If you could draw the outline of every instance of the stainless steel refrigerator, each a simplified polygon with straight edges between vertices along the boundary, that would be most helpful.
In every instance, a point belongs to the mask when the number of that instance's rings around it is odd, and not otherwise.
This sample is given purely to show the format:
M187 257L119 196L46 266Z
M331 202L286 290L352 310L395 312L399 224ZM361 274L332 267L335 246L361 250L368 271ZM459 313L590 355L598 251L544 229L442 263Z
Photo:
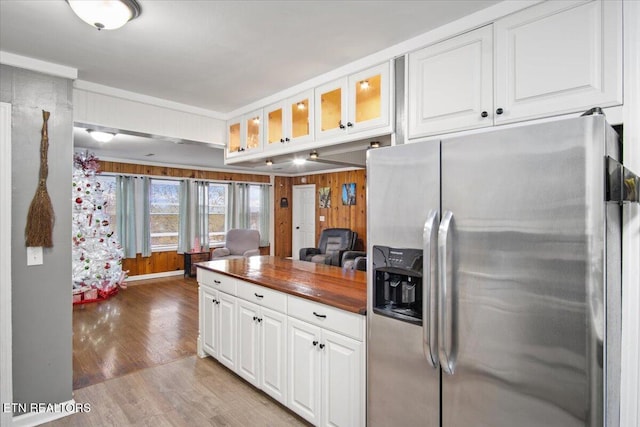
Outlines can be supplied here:
M601 114L537 124L500 129L471 135L369 150L367 164L368 236L368 275L367 424L371 426L513 427L542 426L614 426L618 425L621 284L620 237L620 205L606 201L607 157L619 159L618 136Z

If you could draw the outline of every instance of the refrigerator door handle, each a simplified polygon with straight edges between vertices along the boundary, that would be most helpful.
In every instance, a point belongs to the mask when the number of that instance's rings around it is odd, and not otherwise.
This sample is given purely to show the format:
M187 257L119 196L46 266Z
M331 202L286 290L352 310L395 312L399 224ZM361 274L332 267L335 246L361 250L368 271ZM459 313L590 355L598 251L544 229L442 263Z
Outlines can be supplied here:
M438 237L438 265L439 287L438 309L439 317L438 329L439 351L439 357L443 370L450 375L454 375L454 364L452 354L453 328L454 328L452 315L447 310L447 297L450 285L452 286L447 268L452 268L447 264L449 253L451 249L448 245L448 241L451 223L453 218L453 213L449 210L445 211L439 228Z
M423 285L422 289L423 293L422 301L423 327L423 348L424 354L431 367L438 368L439 364L438 355L437 327L437 240L433 243L434 238L437 236L436 229L438 222L438 210L431 210L424 224L423 233Z

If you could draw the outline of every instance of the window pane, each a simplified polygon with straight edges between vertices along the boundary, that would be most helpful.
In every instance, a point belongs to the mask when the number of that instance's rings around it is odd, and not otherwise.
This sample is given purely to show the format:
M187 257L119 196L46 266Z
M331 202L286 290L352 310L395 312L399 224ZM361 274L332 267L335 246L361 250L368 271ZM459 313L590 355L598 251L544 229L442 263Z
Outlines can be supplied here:
M96 181L100 184L100 188L102 191L102 196L106 204L103 208L105 212L109 217L110 226L112 230L116 230L116 180L115 176L96 175Z
M152 179L150 187L150 221L151 243L152 249L164 249L177 248L178 241L179 219L179 181Z
M227 229L227 222L226 218L227 208L227 191L228 185L224 184L209 183L208 188L209 214L208 222L209 226L209 234L210 244L214 244L224 242Z
M249 185L249 196L250 224L248 228L261 231L260 228L260 215L262 210L261 207L261 186L253 185Z

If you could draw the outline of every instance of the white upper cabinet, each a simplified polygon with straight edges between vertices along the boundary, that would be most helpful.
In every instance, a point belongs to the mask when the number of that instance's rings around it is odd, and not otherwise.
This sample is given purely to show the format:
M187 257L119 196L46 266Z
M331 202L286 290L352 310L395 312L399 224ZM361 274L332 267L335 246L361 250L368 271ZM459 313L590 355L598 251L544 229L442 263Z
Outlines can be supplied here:
M605 107L622 104L622 17L621 2L614 0L579 2L554 1L546 2L495 22L495 43L496 71L495 78L496 110L501 109L503 113L495 116L496 123L505 123L532 118L586 110L595 106Z
M227 126L228 131L227 138L226 158L231 158L235 156L252 153L261 152L263 148L263 115L262 110L258 110L229 121L228 120Z
M320 86L315 89L316 115L316 140L320 140L343 137L347 135L373 129L390 127L390 73L389 62L385 63Z
M622 104L622 6L619 0L594 0L590 1L552 1L544 2L497 20L491 25L460 35L409 54L408 105L408 137L413 138L582 111L596 106L605 107Z
M493 65L492 27L490 25L422 49L409 55L408 132L410 137L415 137L443 132L452 129L470 129L492 125L493 95L492 91Z
M309 90L280 102L268 106L264 108L265 118L265 136L264 151L285 150L290 149L297 144L313 141L314 113L313 90Z

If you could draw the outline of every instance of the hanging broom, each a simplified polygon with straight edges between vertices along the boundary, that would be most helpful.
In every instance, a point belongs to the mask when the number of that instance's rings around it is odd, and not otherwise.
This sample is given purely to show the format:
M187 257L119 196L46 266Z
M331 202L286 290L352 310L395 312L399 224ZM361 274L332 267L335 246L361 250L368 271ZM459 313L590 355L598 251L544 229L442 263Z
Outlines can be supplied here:
M48 175L48 133L47 122L51 113L43 110L43 124L41 132L40 159L39 180L37 190L29 208L25 232L26 242L26 247L53 247L52 233L55 217L51 200L47 191L46 182Z

